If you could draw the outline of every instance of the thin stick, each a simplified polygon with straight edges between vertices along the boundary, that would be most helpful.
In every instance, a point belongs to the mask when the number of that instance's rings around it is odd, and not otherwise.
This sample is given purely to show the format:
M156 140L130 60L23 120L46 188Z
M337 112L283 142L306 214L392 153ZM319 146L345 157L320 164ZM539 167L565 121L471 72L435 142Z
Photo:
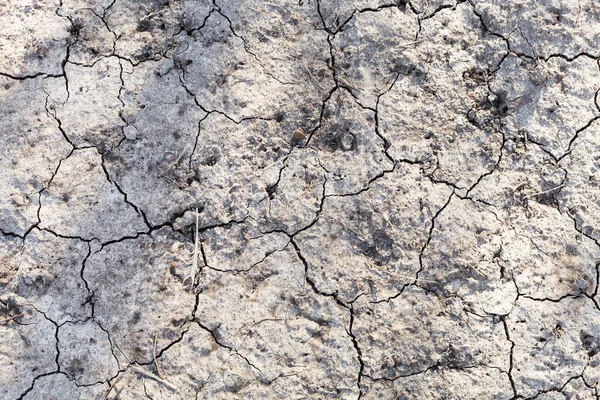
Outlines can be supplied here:
M326 93L325 89L321 86L311 72L309 68L305 65L305 68L308 73L308 74L312 81L321 92Z
M104 399L107 399L109 395L112 390L116 385L122 378L124 375L125 374L120 374L115 380L109 387L109 388L104 395Z
M153 355L155 366L157 373L160 378L164 379L164 378L161 372L156 355L156 350L157 334L155 334L153 346Z
M146 396L147 397L151 399L151 398L148 394L146 384L146 380L143 376L142 380L144 389L144 393Z
M126 355L125 352L123 352L119 346L119 345L115 343L115 346L127 360L128 361L131 363L131 358L127 357L127 353Z
M253 324L252 326L255 326L260 324L264 322L271 321L281 321L284 319L278 318L265 318Z
M0 323L7 323L17 318L21 317L26 313L21 313L16 315L15 315L5 319L0 320Z
M562 184L558 186L544 191L525 196L525 198L529 198L544 194L548 193L561 188L565 186L566 185Z
M419 43L423 41L421 40L417 40L415 41L404 43L399 45L399 47L408 47Z
M195 211L196 215L195 236L194 252L193 257L191 277L190 294L192 291L194 286L195 280L196 271L198 266L198 238L199 216L197 207Z
M178 392L178 388L169 382L157 376L156 375L142 369L131 365L130 369L137 373L147 377L151 378L157 382L162 384L167 387L177 392Z
M183 152L181 152L177 159L170 165L168 167L161 176L163 176L164 177L169 171L172 168L179 163L179 162L183 156L185 152L184 150Z
M362 90L357 88L348 80L341 77L339 77L339 80L343 83L350 88L355 90L358 91L362 91Z

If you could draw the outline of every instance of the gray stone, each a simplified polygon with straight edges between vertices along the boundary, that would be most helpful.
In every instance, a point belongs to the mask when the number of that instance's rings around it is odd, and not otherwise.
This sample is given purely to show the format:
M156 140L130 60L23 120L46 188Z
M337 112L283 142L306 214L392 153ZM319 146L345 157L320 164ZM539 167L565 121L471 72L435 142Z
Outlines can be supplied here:
M41 311L53 321L59 324L69 321L77 321L90 315L91 310L88 301L89 293L84 282L80 278L81 269L85 258L89 251L88 245L80 240L74 239L64 239L47 232L34 229L23 241L19 240L3 242L2 289L4 293L15 293L22 299Z
M96 398L100 398L107 392L108 384L103 385L83 386L78 386L75 381L62 374L57 373L52 375L43 376L36 380L32 390L22 398L26 400L41 399L52 399L79 400Z
M158 351L177 338L187 320L191 318L196 296L190 292L186 279L191 273L191 257L186 252L182 242L184 238L179 234L171 232L167 227L147 235L143 235L104 246L96 251L88 258L82 275L94 294L94 315L99 324L108 331L116 349L115 353L120 359L124 357L128 361L149 362L153 359L154 341L157 341ZM139 274L141 270L152 275ZM115 287L121 288L115 293Z
M132 205L126 201L126 197L113 182L109 181L102 164L102 158L96 149L75 150L71 156L62 162L49 186L42 194L40 199L41 205L39 214L41 219L40 227L49 229L61 235L89 240L96 239L102 242L113 240L126 236L131 236L147 230L142 217Z
M60 79L33 79L20 81L12 80L0 76L0 104L4 114L0 122L1 135L0 139L3 155L0 159L0 218L0 230L22 236L38 223L39 194L48 184L62 160L68 156L72 148L61 134L60 125L46 109L48 91L61 90L62 83Z
M526 298L519 299L514 310L507 318L508 333L514 345L513 368L512 374L517 394L529 397L551 390L560 391L569 380L584 374L592 356L597 353L598 322L598 310L592 300L584 297L566 298L559 302L538 301ZM590 384L598 378L597 373L584 375Z
M62 62L67 59L67 48L70 43L69 20L60 16L56 11L60 6L60 0L53 0L41 2L27 0L18 2L8 1L3 1L0 11L0 54L2 55L0 63L0 73L9 75L13 77L22 77L42 75L60 75L62 71Z
M433 218L448 200L451 190L444 185L435 185L421 175L419 166L400 162L394 171L372 183L369 189L354 196L332 196L326 198L318 220L309 228L299 233L295 239L308 265L308 277L321 292L335 294L344 302L349 302L364 293L376 300L383 300L395 295L416 278L416 273L421 269L420 255L428 240Z
M56 326L41 313L37 311L23 300L13 296L7 296L4 292L0 298L0 318L2 318L0 328L0 345L3 350L0 365L0 392L2 397L11 399L20 397L30 390L38 376L51 373L57 370L56 358L57 352L55 336Z
M116 375L118 368L117 360L112 352L112 346L107 332L91 319L86 322L80 322L76 323L68 322L61 326L57 335L59 352L58 361L62 371L79 385L91 385L105 382Z
M567 2L537 1L527 0L523 1L473 0L475 4L475 9L481 16L487 27L490 31L503 36L511 43L511 48L514 52L534 57L547 57L554 54L563 54L568 57L573 57L578 54L587 52L595 54L597 49L594 44L598 39L599 10L596 3L589 1L578 4Z
M243 0L0 0L0 399L454 399L597 399L600 376L599 318L600 215L598 122L600 118L599 9L593 1L539 0L293 0L271 1Z
M460 299L440 297L417 288L407 288L401 296L384 302L372 302L367 295L360 297L353 306L355 315L353 332L362 351L365 367L363 373L371 379L395 380L443 367L461 371L474 367L484 367L495 368L505 372L509 372L511 343L506 336L502 322L492 317L482 317L466 312Z

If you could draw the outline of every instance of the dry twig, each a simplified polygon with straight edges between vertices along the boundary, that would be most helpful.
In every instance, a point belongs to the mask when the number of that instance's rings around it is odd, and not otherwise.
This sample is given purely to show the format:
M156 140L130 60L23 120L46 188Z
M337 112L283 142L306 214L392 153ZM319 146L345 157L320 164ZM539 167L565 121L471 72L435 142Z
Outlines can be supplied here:
M156 349L157 335L155 334L153 345L153 357L155 366L158 376L162 379L164 379L160 369L156 355Z
M190 293L192 292L194 286L196 273L198 265L198 236L199 218L198 209L196 208L195 212L196 216L195 235L195 240L193 257L192 266L191 276Z
M177 392L178 388L169 382L161 378L156 375L137 367L131 365L130 369L139 374L147 377L152 379Z
M551 192L559 189L565 186L562 184L560 185L555 187L544 191L535 193L524 197L527 198L527 199L533 197Z
M110 386L109 384L109 387L107 391L106 391L104 395L104 399L107 399L109 395L118 382L122 379L123 375L124 374L120 374Z

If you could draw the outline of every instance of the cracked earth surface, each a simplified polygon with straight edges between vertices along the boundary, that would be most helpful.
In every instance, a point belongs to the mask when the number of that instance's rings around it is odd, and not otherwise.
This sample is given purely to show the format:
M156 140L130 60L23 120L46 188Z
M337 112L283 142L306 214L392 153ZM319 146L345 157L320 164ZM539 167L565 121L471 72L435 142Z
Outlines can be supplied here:
M0 0L0 353L0 399L557 399L600 399L600 273L600 6L593 0L343 0Z

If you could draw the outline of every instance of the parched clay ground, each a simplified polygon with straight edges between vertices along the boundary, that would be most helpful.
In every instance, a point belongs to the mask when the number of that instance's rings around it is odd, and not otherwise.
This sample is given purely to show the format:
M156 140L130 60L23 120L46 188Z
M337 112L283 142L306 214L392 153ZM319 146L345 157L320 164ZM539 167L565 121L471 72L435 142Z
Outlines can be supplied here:
M319 0L0 0L0 399L489 399L588 400L600 398L600 299L598 294L600 251L600 4L593 0Z

